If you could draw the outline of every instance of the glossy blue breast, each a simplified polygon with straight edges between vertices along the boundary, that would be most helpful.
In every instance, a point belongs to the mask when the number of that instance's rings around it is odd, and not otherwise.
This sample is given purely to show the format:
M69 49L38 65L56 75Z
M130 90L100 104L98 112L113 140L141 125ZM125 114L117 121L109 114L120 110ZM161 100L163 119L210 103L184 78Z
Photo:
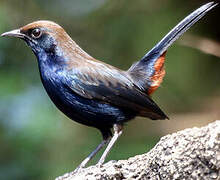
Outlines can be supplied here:
M68 86L66 78L67 78L65 73L69 73L65 69L61 68L63 66L57 66L52 64L48 64L49 61L46 61L46 63L41 62L39 64L41 79L46 90L49 96L56 106L60 110L66 115L73 120L80 123L88 126L92 126L96 127L100 129L103 127L107 128L111 128L114 123L122 123L131 119L134 118L135 114L134 112L127 111L122 109L100 101L89 99L82 97L71 90Z

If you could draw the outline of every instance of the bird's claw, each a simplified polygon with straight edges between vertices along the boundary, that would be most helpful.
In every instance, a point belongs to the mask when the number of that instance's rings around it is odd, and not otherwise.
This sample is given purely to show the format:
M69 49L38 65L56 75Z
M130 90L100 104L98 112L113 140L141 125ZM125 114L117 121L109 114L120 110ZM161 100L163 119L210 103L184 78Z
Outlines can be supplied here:
M81 171L83 168L82 166L78 166L73 172L75 174Z

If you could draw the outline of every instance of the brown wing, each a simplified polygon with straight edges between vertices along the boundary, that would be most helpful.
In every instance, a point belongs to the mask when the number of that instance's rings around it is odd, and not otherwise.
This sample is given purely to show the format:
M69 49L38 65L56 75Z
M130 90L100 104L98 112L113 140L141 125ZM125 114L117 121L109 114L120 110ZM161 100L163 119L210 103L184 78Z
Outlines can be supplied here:
M71 79L69 86L71 83L71 89L76 93L81 96L85 98L92 99L103 102L108 103L114 106L127 108L137 112L138 115L148 117L152 119L163 119L168 118L157 105L153 101L150 97L139 90L134 84L127 73L101 63L97 63L92 66L81 66L70 70L68 79Z

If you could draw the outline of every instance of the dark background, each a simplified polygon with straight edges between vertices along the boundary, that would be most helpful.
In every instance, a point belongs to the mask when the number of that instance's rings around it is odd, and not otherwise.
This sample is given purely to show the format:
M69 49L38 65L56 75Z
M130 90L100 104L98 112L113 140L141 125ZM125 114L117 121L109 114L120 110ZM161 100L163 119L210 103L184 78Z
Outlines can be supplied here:
M101 140L101 136L97 130L76 123L70 120L57 110L46 94L40 81L36 59L30 49L21 40L10 38L0 38L0 179L9 180L39 180L52 179L66 172L71 171L92 151ZM191 0L178 1L174 0L69 0L63 1L59 0L0 0L0 33L20 27L35 20L52 20L60 24L83 49L96 58L123 69L127 69L133 62L138 60L150 49L173 27L187 15L207 1ZM142 118L137 118L126 125L123 134L109 155L107 161L113 159L124 159L134 155L146 152L152 148L161 136L189 127L201 126L220 118L219 106L220 102L220 61L219 57L220 47L220 29L219 25L220 11L219 6L207 14L200 22L195 25L178 41L168 50L166 62L166 74L163 84L152 97L170 117L170 121L152 121ZM95 164L100 154L90 164Z

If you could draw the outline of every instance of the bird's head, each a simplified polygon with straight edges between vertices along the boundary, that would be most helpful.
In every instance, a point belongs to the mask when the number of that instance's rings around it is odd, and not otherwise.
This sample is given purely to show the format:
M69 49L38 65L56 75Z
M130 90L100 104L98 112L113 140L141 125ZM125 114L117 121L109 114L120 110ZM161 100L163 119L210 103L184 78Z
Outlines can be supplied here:
M39 59L44 59L39 57L45 57L45 55L51 55L67 57L74 54L78 52L79 50L83 52L80 48L69 36L62 27L55 23L50 21L44 21L40 20L42 21L36 21L26 25L18 29L7 32L2 34L1 36L7 36L16 37L24 40L31 48L38 58Z

